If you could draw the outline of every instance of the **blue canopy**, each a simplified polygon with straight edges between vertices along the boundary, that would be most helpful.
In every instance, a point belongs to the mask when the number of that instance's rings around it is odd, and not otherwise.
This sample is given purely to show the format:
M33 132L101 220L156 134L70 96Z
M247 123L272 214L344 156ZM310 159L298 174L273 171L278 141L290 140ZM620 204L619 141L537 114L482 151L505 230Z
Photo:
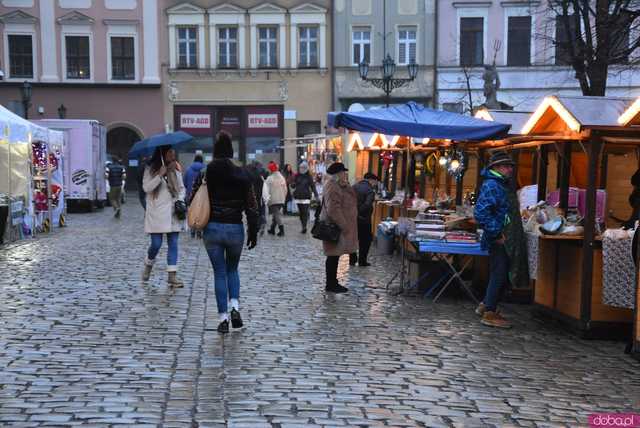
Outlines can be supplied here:
M475 118L455 113L430 109L414 102L408 102L407 104L385 108L356 112L328 112L328 124L335 128L343 127L352 130L367 132L375 132L387 135L396 135L419 138L425 138L448 139L461 141L466 140L479 140L500 139L506 137L509 130L510 125Z
M175 146L189 142L194 139L192 136L182 131L178 131L172 133L162 134L158 134L137 142L134 145L129 152L129 158L135 158L143 156L150 157L157 147L166 146Z

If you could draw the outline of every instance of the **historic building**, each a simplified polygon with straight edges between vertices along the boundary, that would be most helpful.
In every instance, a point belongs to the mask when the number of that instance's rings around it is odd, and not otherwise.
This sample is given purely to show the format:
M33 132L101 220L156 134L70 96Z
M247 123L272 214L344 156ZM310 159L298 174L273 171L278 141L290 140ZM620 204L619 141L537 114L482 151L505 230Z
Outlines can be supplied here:
M412 100L429 105L433 102L435 51L435 0L334 0L334 37L335 77L334 102L336 110L347 110L354 104L361 104L364 108L385 105L387 101L393 104ZM388 56L393 60L396 66L393 78L408 78L408 65L415 62L418 66L415 80L400 88L393 90L387 99L384 91L361 79L358 65L365 61L369 66L368 77L373 78L381 77L382 62Z
M581 91L562 41L566 40L564 28L545 0L534 1L528 0L501 1L495 0L440 0L438 4L438 56L437 81L438 105L448 110L467 112L485 102L485 84L489 95L497 88L497 100L503 107L523 111L533 111L545 95L582 95ZM623 64L610 67L607 89L607 96L640 96L640 72L636 69ZM554 41L560 41L559 47Z
M0 84L0 103L20 114L24 114L20 88L28 81L32 88L31 106L27 112L29 119L39 119L63 117L77 119L97 119L107 127L107 151L112 154L125 155L135 140L164 131L163 117L160 54L158 38L161 15L159 0L0 0L0 58L3 80Z
M201 0L196 2L170 2L165 10L164 32L161 41L163 47L163 76L166 101L164 115L168 128L185 131L197 137L195 143L186 149L187 153L203 150L206 157L211 155L214 136L220 130L229 131L233 135L236 158L241 162L259 161L296 162L296 145L289 145L283 150L283 139L325 132L326 112L331 109L331 31L330 0L311 2L284 0L272 3L256 0L231 3Z

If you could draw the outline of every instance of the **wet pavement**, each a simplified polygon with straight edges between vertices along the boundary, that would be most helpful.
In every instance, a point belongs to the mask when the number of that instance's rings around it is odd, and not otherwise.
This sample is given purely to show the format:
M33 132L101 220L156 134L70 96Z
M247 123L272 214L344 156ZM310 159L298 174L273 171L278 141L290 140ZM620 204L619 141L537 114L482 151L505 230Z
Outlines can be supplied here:
M505 426L586 426L590 413L640 411L640 363L623 354L623 343L584 341L531 319L528 306L508 305L504 311L515 324L509 332L481 326L469 301L442 298L436 305L420 296L389 295L384 287L397 268L395 262L374 255L370 268L350 267L343 257L339 275L350 291L347 295L326 295L323 289L324 265L319 242L300 234L296 218L288 218L285 238L265 236L254 251L245 251L241 263L241 310L247 326L224 337L216 333L217 319L212 270L201 242L181 235L179 274L186 288L173 290L166 286L164 247L148 285L141 284L140 277L147 239L142 228L143 211L132 196L118 222L109 211L68 216L68 227L49 236L0 248L0 425L18 427L44 426L281 427L326 426L454 426L458 427Z

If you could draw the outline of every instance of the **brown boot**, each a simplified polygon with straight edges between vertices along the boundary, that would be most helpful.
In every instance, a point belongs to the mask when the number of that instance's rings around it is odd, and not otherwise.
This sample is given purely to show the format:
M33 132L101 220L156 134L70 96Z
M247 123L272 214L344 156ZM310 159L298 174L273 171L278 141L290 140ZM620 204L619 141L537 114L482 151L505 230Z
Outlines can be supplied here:
M481 323L488 326L499 328L508 329L512 327L511 323L507 320L498 312L485 311L482 317Z
M171 272L168 272L168 284L170 287L179 288L184 287L184 285L177 277L177 272L173 271L174 272L169 271Z
M152 273L153 264L152 262L146 259L145 260L144 268L142 276L142 281L146 282L150 279L151 271Z

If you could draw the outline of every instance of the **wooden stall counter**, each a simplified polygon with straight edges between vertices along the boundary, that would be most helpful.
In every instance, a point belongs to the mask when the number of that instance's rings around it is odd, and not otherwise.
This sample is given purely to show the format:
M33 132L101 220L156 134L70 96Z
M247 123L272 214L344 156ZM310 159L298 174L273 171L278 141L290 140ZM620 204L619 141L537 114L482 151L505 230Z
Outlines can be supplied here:
M583 238L579 236L570 236L556 235L554 236L541 236L539 242L538 269L534 295L534 305L536 314L555 319L565 324L584 338L601 339L623 339L628 336L633 320L633 311L628 309L615 308L602 303L602 289L603 279L602 272L603 262L602 243L597 238L593 244L593 274L590 281L583 281ZM590 289L585 289L584 284L590 285Z

